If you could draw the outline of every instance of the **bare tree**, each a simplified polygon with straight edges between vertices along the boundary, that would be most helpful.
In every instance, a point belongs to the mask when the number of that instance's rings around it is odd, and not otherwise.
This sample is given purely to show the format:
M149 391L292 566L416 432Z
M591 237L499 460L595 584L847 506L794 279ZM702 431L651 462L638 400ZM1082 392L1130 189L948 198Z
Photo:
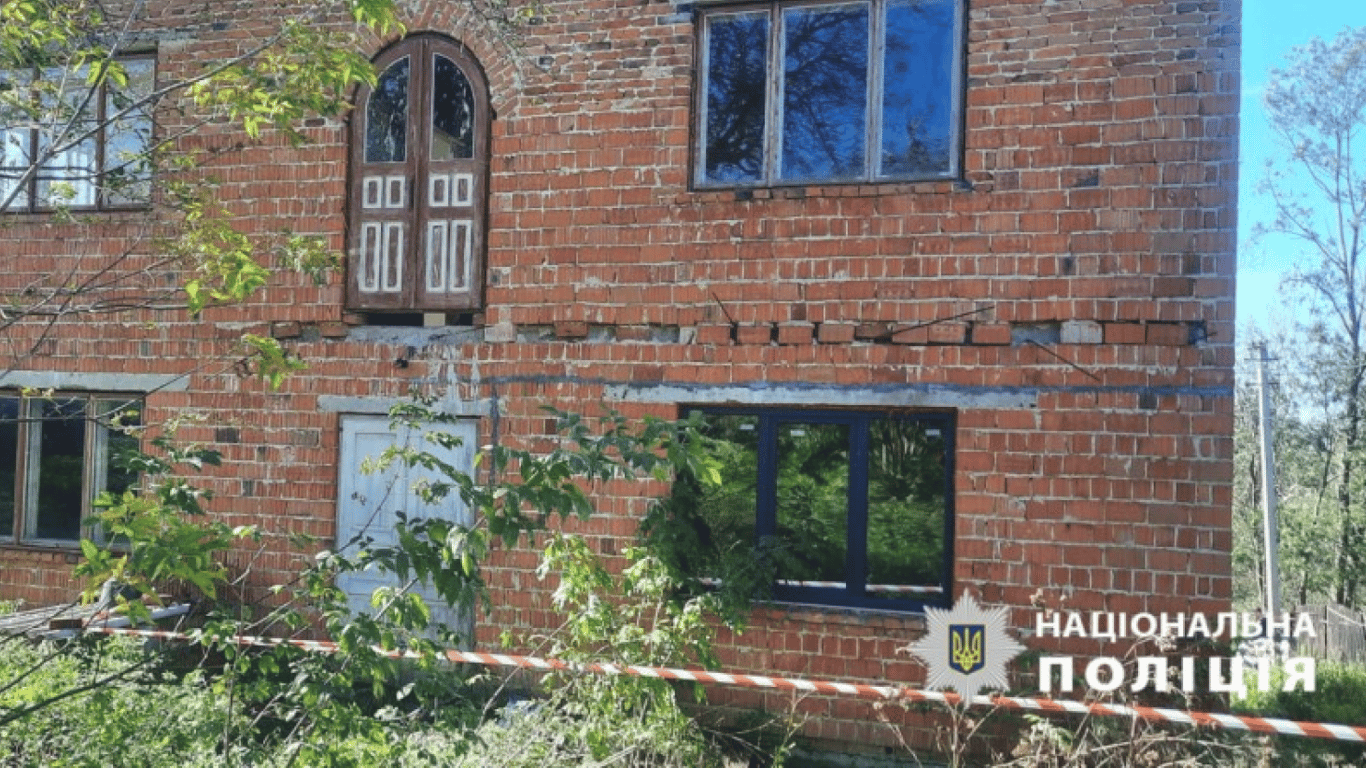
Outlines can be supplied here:
M1337 449L1331 479L1340 520L1334 565L1339 577L1335 599L1347 605L1355 604L1366 573L1366 549L1361 542L1366 523L1361 510L1360 483L1363 441L1363 396L1366 385L1366 268L1362 227L1366 225L1366 158L1361 154L1360 138L1366 127L1366 29L1346 29L1331 43L1316 39L1290 52L1285 69L1273 70L1264 100L1271 126L1286 146L1285 160L1270 165L1262 189L1274 202L1275 218L1258 231L1286 234L1306 247L1289 283L1305 317L1300 331L1313 374L1321 378L1331 420L1336 426Z

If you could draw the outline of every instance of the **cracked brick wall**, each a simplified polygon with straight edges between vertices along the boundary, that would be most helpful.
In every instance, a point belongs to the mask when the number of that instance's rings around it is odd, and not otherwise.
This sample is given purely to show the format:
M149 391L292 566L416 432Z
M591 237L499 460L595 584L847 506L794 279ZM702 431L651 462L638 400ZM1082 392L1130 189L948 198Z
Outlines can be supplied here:
M485 305L467 328L380 328L345 310L340 276L323 286L287 276L247 306L207 310L201 322L166 316L58 324L21 368L77 374L184 374L185 388L148 395L149 421L191 411L205 419L182 428L182 438L221 443L226 464L213 478L215 515L270 531L264 551L234 552L232 565L252 601L311 556L286 544L291 533L332 541L337 504L338 410L321 406L327 398L399 399L413 389L497 405L499 419L481 419L482 438L548 446L550 426L540 406L672 417L689 400L815 389L829 406L861 406L870 394L958 412L954 588L1013 608L1016 626L1033 627L1032 596L1076 610L1213 612L1229 606L1239 0L972 0L967 14L963 173L957 181L697 191L689 187L696 34L690 10L655 1L550 1L514 52L485 39L456 2L417 0L403 5L409 30L442 32L468 45L487 71L493 110ZM916 615L775 605L757 610L751 631L721 644L730 669L915 684L922 671L897 651L923 629ZM316 233L345 248L348 131L341 121L316 121L305 148L276 141L216 161L222 199L250 231ZM478 618L479 646L491 646L503 630L533 632L554 625L549 586L535 579L532 551L498 551L489 568L494 609ZM92 225L16 217L7 233L23 266L4 280L23 282L80 248L97 252L135 234L127 216L109 214ZM158 68L174 73L249 38L265 7L241 0L214 25L197 25L179 2L161 8ZM0 594L46 603L71 598L71 551L4 545ZM242 329L276 336L310 365L276 393L219 361ZM602 488L602 514L581 527L608 556L635 540L637 519L665 486L621 484ZM809 737L876 746L891 743L866 704L813 697L801 702ZM786 708L780 695L733 691L719 702ZM223 147L240 139L221 125L192 141ZM1069 638L1058 651L1096 653L1100 644Z

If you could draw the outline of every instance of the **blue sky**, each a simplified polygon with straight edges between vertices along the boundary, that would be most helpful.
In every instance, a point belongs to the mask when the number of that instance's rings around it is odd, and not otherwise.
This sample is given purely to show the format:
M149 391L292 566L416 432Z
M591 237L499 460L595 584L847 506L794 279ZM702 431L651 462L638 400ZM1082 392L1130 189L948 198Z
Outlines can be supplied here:
M1253 322L1267 329L1286 322L1290 314L1281 300L1277 288L1280 276L1291 267L1300 247L1285 239L1253 242L1251 236L1253 224L1271 219L1266 199L1256 193L1257 183L1263 178L1265 161L1280 149L1263 116L1261 93L1270 69L1282 65L1286 51L1315 37L1331 39L1346 26L1366 26L1366 0L1297 0L1287 6L1284 0L1243 0L1243 32L1239 238L1239 258L1237 311L1240 334Z

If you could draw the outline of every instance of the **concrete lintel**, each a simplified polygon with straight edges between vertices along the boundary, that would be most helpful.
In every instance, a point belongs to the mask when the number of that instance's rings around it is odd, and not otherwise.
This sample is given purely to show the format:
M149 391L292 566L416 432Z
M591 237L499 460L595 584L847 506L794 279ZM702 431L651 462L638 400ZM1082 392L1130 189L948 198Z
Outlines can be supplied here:
M480 343L484 341L484 329L451 326L431 327L409 326L355 326L350 328L348 340L353 342L391 344L421 348L440 345L461 345L471 343Z
M317 404L320 412L335 413L377 415L388 414L394 406L413 402L410 398L319 395ZM493 406L490 400L483 399L472 402L462 401L441 400L433 404L432 409L456 417L483 417L493 414Z
M188 389L189 375L168 374L104 373L11 370L0 374L0 388L24 388L75 391L147 393L159 391L183 392Z
M989 388L926 384L874 387L844 387L813 385L762 383L746 386L720 385L687 385L666 383L655 386L639 384L608 386L606 393L607 399L652 403L743 404L754 405L867 406L940 408L1017 409L1037 407L1038 390L1031 388Z

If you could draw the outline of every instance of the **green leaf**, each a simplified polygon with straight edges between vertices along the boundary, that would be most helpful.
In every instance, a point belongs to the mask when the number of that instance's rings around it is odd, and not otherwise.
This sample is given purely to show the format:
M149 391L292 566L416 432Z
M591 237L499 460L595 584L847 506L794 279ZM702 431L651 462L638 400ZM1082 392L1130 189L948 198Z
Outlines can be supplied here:
M187 296L189 312L193 315L197 315L202 312L205 302L205 297L202 291L202 285L200 281L195 278L186 282L184 286L184 290Z

